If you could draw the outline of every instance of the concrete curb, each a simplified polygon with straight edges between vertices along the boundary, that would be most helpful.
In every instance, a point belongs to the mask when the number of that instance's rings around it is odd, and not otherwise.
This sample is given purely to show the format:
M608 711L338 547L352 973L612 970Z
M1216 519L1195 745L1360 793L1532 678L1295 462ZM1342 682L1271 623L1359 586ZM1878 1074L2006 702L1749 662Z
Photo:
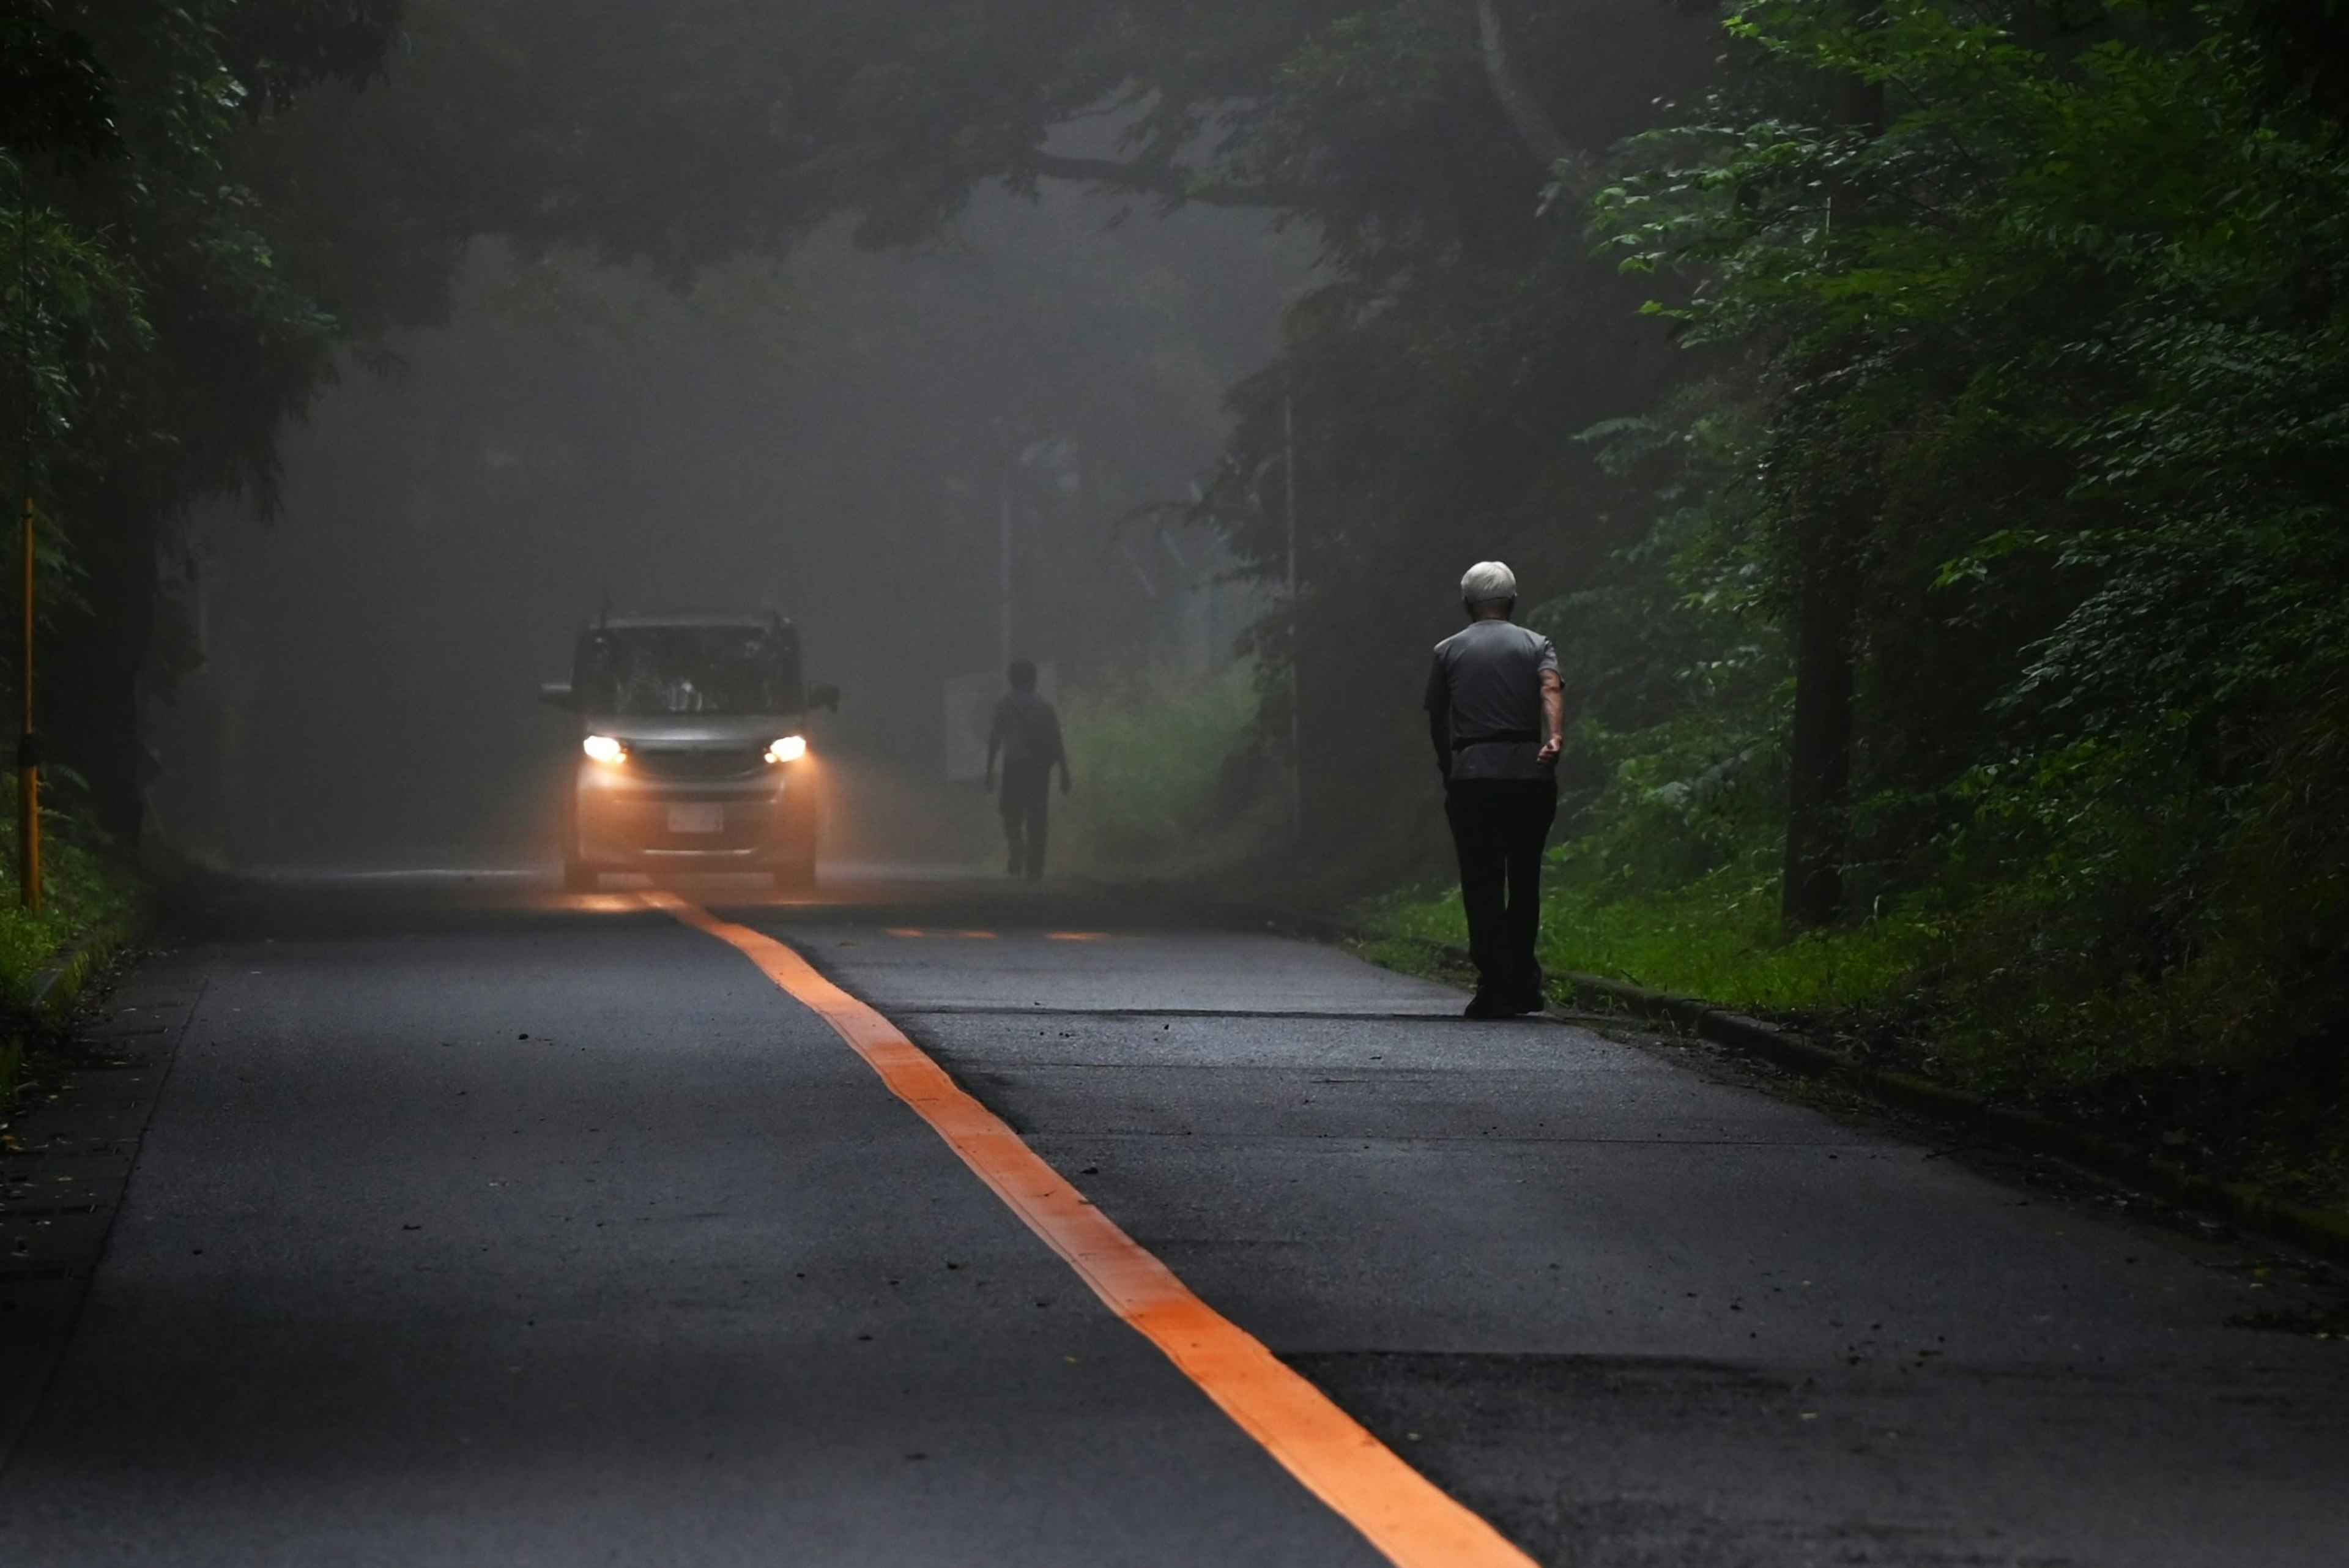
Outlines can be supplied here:
M21 1000L0 1003L0 1121L9 1120L19 1072L28 1042L58 1027L69 1013L91 974L142 930L144 920L135 915L100 926L61 951L37 972Z
M1985 1135L2013 1146L2059 1158L2173 1203L2288 1243L2336 1262L2349 1263L2349 1219L2276 1198L2255 1184L2222 1181L2079 1127L2003 1106L1909 1074L1866 1064L1783 1027L1690 999L1583 973L1552 974L1589 1011L1632 1014L1768 1063L1790 1074L1827 1081L1889 1106ZM1316 918L1289 915L1279 923L1321 940L1386 940ZM1406 938L1463 967L1471 961L1464 948Z
M24 1012L38 1023L60 1023L78 1000L92 973L137 938L144 924L137 916L126 917L98 927L64 950L36 973L26 995Z
M1552 977L1594 1011L1626 1012L1656 1021L1803 1076L1826 1080L1883 1103L1986 1134L2011 1145L2063 1158L2193 1210L2218 1217L2337 1262L2349 1262L2349 1220L2278 1199L2253 1184L2224 1182L2078 1127L2005 1107L1898 1070L1872 1066L1775 1025L1683 998L1591 976L1568 973Z
M2277 1199L2254 1184L2226 1182L2198 1174L2140 1149L2027 1112L2008 1109L1908 1073L1873 1066L1779 1026L1689 999L1588 974L1553 974L1590 1011L1630 1013L1754 1057L1795 1075L1829 1081L1889 1106L1981 1133L2009 1145L2059 1158L2194 1211L2218 1218L2339 1262L2349 1263L2349 1219ZM1326 942L1403 940L1464 967L1471 961L1465 949L1424 939L1381 937L1309 910L1210 901L1207 908L1237 925Z

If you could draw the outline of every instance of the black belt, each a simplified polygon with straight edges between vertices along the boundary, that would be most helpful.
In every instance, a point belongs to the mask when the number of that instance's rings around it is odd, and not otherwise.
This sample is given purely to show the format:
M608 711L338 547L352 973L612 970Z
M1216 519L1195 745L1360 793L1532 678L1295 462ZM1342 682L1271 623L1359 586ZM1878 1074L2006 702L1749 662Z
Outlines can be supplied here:
M1475 737L1455 738L1452 741L1452 750L1456 753L1475 745L1492 743L1535 743L1541 738L1532 731L1506 731Z

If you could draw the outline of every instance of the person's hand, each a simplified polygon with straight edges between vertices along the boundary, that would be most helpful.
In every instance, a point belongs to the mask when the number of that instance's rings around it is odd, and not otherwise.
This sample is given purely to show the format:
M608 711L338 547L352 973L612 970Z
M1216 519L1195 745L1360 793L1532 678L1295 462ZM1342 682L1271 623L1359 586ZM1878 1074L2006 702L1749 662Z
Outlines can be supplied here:
M1545 766L1555 766L1562 749L1562 735L1553 734L1544 742L1537 753L1537 760L1539 764Z

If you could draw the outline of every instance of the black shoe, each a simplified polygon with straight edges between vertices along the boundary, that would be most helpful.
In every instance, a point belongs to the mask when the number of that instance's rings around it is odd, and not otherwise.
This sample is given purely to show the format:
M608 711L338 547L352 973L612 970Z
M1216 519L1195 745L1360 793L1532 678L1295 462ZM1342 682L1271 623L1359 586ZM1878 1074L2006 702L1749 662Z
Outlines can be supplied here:
M1506 1018L1517 1015L1519 1010L1501 1000L1480 992L1472 998L1464 1009L1462 1016L1470 1019L1487 1020Z

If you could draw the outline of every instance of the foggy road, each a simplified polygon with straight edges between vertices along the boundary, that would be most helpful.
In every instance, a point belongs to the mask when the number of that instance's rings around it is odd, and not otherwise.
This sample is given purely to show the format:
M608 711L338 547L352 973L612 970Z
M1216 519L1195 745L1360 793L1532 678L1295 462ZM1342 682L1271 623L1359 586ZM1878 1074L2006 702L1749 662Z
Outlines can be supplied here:
M2337 1343L2235 1325L2288 1297L2289 1268L1973 1172L1940 1152L1767 1097L1674 1056L1552 1020L1463 1023L1458 994L1311 944L1226 928L1134 900L960 883L854 885L792 904L714 881L672 909L625 889L566 897L533 881L384 879L249 887L119 991L113 1035L170 1064L142 1137L7 1157L9 1206L135 1165L71 1338L51 1361L39 1334L0 1346L11 1397L49 1379L0 1477L0 1561L11 1564L1372 1564L1382 1554L1088 1285L811 1007L687 914L777 938L920 1046L1115 1227L1423 1475L1545 1564L2337 1564L2349 1536L2349 1367ZM26 1220L8 1295L38 1315L37 1253L50 1234ZM128 1089L85 1074L91 1103Z

